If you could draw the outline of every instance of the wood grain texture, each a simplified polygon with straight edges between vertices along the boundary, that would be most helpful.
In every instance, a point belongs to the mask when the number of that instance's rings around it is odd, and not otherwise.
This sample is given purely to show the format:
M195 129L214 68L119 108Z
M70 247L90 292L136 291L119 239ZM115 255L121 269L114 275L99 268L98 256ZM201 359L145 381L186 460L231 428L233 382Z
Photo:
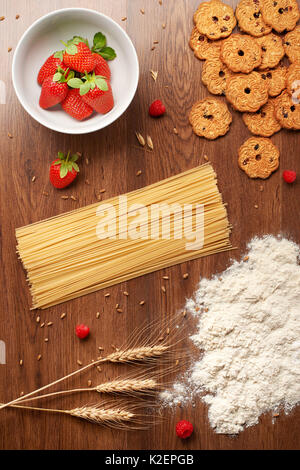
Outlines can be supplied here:
M6 18L0 23L1 77L7 88L7 104L0 105L1 135L0 160L0 248L1 260L0 283L0 338L7 344L7 366L0 365L0 391L1 403L17 397L21 391L28 392L76 369L76 359L86 364L98 355L98 345L112 352L112 344L120 346L134 328L146 321L162 320L180 310L197 286L200 276L210 276L225 269L233 258L239 258L251 238L255 235L282 233L300 243L299 219L300 182L290 186L283 183L281 173L282 169L295 169L300 176L299 132L282 131L271 138L281 151L280 169L267 181L251 181L237 166L237 149L249 134L238 112L233 112L233 122L229 134L213 142L195 137L188 123L188 112L194 102L208 94L200 79L202 63L194 57L187 44L192 26L192 15L198 4L197 0L163 0L162 7L157 0L44 0L37 5L36 1L0 0L0 14ZM36 321L37 313L29 311L30 297L23 270L16 256L14 231L17 227L79 207L96 201L95 190L106 189L103 199L133 190L203 163L206 153L218 174L219 188L228 204L229 217L233 226L232 243L239 248L234 252L215 255L158 272L109 289L111 296L106 300L102 291L38 313L43 321L54 321L54 326L42 328ZM72 136L55 133L36 123L21 107L12 88L11 75L12 52L7 52L9 47L15 48L20 37L33 21L48 12L59 8L76 6L96 9L110 16L126 29L135 44L140 61L141 75L137 93L131 106L121 118L107 129L87 136ZM206 407L197 401L196 406L179 409L175 413L167 412L165 421L144 432L117 432L79 421L70 417L27 413L9 409L0 412L0 449L294 449L299 448L300 407L287 416L281 415L272 426L270 414L262 417L259 425L249 428L235 438L215 434L209 426ZM83 160L80 178L64 194L77 196L79 201L63 200L48 182L48 167L58 150L70 149L83 153L90 161L88 167ZM88 372L67 384L85 386L90 377L94 383L126 372L127 367L103 367L101 372ZM183 417L195 423L195 433L189 441L183 442L175 437L174 424ZM163 99L168 112L162 120L149 119L147 112L149 104L156 98ZM136 130L152 136L155 149L152 153L139 149L134 134ZM75 325L83 321L90 325L92 333L88 341L79 342L74 333ZM70 408L78 404L78 397L70 397L54 404ZM167 293L161 293L162 277L166 273L171 279L165 282ZM159 70L158 80L154 84L149 69ZM116 302L123 308L124 314L118 314L115 309ZM181 278L184 271L189 273L188 281ZM150 51L154 41L159 41L154 51ZM59 319L62 312L68 313L64 320ZM123 290L129 291L129 298L122 294ZM96 311L102 312L100 318L96 320ZM178 129L178 137L173 132L174 126ZM49 192L49 198L42 195L43 191ZM37 361L38 354L42 354L42 361ZM143 298L145 306L138 305ZM22 357L24 366L18 366ZM139 168L143 173L136 177ZM30 181L35 174L36 182Z

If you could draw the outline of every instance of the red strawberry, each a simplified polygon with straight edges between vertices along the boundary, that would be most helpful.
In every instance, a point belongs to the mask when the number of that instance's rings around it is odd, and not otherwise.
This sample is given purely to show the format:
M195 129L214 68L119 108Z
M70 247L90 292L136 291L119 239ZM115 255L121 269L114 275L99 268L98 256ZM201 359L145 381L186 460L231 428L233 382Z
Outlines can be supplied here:
M111 72L108 64L104 58L97 53L93 53L93 56L95 60L95 70L94 68L95 75L106 77L109 81L111 77Z
M149 112L150 116L154 117L158 117L163 115L166 111L166 109L162 102L160 100L156 100L150 105L149 110Z
M292 170L284 170L283 173L283 179L288 183L293 183L296 179L296 172Z
M74 70L83 73L92 71L95 67L95 59L85 40L83 38L75 36L65 44L66 48L63 54L63 61L65 65Z
M193 432L193 424L186 420L180 420L176 425L176 432L177 436L183 439L190 437Z
M41 68L39 72L37 80L40 85L42 85L44 80L48 77L52 76L56 73L58 68L60 67L64 70L68 69L67 68L63 63L61 59L57 57L56 58L54 53L47 59Z
M79 172L79 168L76 162L78 158L77 154L70 156L70 150L66 157L62 152L58 152L58 158L51 163L49 176L51 184L56 188L61 189L66 187L72 183L76 177L78 172Z
M79 324L78 326L77 324L75 331L78 338L83 339L84 339L89 335L90 331L89 327L87 325L83 324Z
M68 88L66 76L68 69L64 74L60 73L63 72L63 69L59 69L59 71L53 76L48 77L43 81L39 104L41 108L46 109L55 105L63 101L66 97L68 92Z
M88 104L97 112L101 114L105 114L109 112L114 107L114 102L111 85L107 81L108 90L104 91L97 87L91 89L88 93L83 95L82 99Z
M82 79L75 78L69 81L70 86L78 89L79 88L82 99L86 104L90 106L96 111L101 114L106 114L112 109L114 105L114 101L111 86L108 80L104 77L100 76L96 76L94 71L93 75L86 74Z
M76 119L80 121L89 117L93 112L93 108L83 101L79 93L79 89L73 89L68 92L66 97L62 103L62 108L70 115Z

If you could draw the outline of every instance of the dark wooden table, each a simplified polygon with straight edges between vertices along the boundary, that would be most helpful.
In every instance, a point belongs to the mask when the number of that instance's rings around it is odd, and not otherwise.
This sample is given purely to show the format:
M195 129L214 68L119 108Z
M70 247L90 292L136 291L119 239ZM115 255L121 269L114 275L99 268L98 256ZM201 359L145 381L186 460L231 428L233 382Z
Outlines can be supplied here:
M157 0L52 0L34 1L1 0L0 13L6 19L0 23L1 72L0 79L7 85L6 104L0 104L1 132L0 163L0 236L1 246L0 297L0 339L6 342L7 365L0 365L0 401L8 401L47 383L77 368L77 358L86 364L98 354L98 346L103 346L106 352L112 351L112 344L120 346L134 328L146 321L159 321L183 308L186 299L196 288L200 276L210 276L225 269L232 257L238 258L253 235L282 233L300 243L299 224L300 183L289 186L282 181L282 169L295 169L300 176L299 133L283 131L271 138L281 151L280 169L266 182L251 180L237 167L237 149L249 134L238 113L233 112L233 122L229 135L214 142L198 138L192 132L188 122L188 111L196 100L208 94L200 79L202 63L194 57L188 46L193 14L198 0L163 0L161 6ZM40 312L41 322L53 321L53 326L41 328L36 321L37 313L30 311L31 301L23 270L15 252L14 228L97 201L94 192L105 187L104 199L142 187L202 163L206 153L218 174L220 189L228 206L230 220L233 226L232 243L239 248L235 252L220 254L184 264L110 288L111 298L105 300L103 291ZM110 16L126 30L134 42L140 60L141 74L137 94L128 111L108 129L87 136L71 136L53 132L36 123L23 109L17 99L12 86L11 65L14 50L21 35L36 19L52 10L74 6L93 8ZM0 411L0 449L299 449L300 408L296 409L289 416L281 415L273 425L270 414L261 418L259 425L247 429L235 438L215 434L209 426L206 407L199 402L196 407L178 408L175 413L165 412L165 421L143 432L116 432L64 416L37 414L9 409ZM49 164L60 150L82 151L81 174L77 182L64 193L77 196L79 201L62 200L59 193L50 185L48 177ZM86 386L88 379L103 380L124 372L126 368L103 367L101 374L95 370L83 374L68 384ZM190 440L183 442L176 438L174 428L177 421L184 418L195 423L195 433ZM161 98L168 109L164 119L154 120L148 117L148 106L155 98ZM139 149L134 135L137 130L152 137L155 148L152 153ZM92 333L87 342L80 342L73 332L78 322L88 322ZM76 406L80 397L70 397L54 404L66 408ZM163 274L169 274L166 296L160 291ZM156 84L149 74L150 69L159 71ZM122 306L124 313L119 315L115 309L116 302ZM184 272L190 273L187 281L182 278ZM64 321L59 318L63 312L68 313ZM96 319L96 311L101 311L101 319ZM121 293L126 290L131 295L127 298ZM152 52L153 41L160 41ZM136 171L140 169L143 173L137 178ZM85 165L85 157L89 159L89 165ZM172 130L178 128L178 137ZM145 306L138 305L143 298Z

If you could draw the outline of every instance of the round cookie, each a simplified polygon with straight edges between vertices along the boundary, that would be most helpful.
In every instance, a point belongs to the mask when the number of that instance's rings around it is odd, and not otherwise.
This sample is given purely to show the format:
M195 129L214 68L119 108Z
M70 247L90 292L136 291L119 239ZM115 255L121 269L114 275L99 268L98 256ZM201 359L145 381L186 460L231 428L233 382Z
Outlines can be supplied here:
M205 36L199 33L198 29L195 26L192 31L189 43L190 47L194 51L194 55L200 60L204 60L212 58L219 58L221 48L222 40L213 41L209 39Z
M260 0L241 0L237 6L235 12L236 17L238 21L238 25L241 30L255 37L260 37L269 33L272 31L272 27L271 27L264 22L262 18Z
M236 25L236 19L233 10L229 5L225 4L218 0L212 0L210 1L201 3L194 15L194 22L199 32L214 40L229 36Z
M288 93L292 96L296 92L299 98L300 98L300 60L299 62L295 62L290 65L287 71L286 82L286 86ZM297 93L297 90L299 90L299 93Z
M284 88L286 87L286 83L287 67L281 64L274 69L267 69L260 72L261 76L267 83L269 96L273 97L279 95Z
M258 67L262 61L262 53L261 46L249 35L234 34L222 42L220 58L226 64L228 68L234 72L250 73L253 69Z
M252 134L261 136L265 137L269 137L280 130L281 126L275 117L275 103L276 99L272 98L274 99L269 99L267 103L255 113L243 113L243 120L249 130Z
M190 112L189 119L194 131L198 136L202 136L212 140L224 135L228 132L232 119L231 113L229 111L227 105L223 101L213 98L207 98L196 103L195 103Z
M285 52L291 62L299 61L300 63L300 25L298 25L294 30L286 34L284 38L284 44L283 42Z
M262 51L262 61L259 67L260 70L264 70L268 68L272 68L277 66L285 54L283 46L282 39L278 36L272 33L267 35L256 39L256 40L261 47Z
M266 82L264 81L259 73L254 71L249 74L241 74L233 75L228 78L226 90L226 97L235 109L244 112L255 112L268 101L268 88Z
M226 89L226 85L227 79L231 76L231 72L221 60L216 58L206 60L203 66L202 73L202 80L203 84L207 86L209 92L213 94L220 95L225 94Z
M251 178L258 178L265 179L269 177L271 173L277 170L279 166L279 149L272 143L270 139L261 137L251 137L240 147L238 161L239 167Z
M292 98L286 90L276 99L275 108L275 116L283 128L299 130L300 128L300 104L297 104L296 99L294 103ZM300 102L300 96L298 96L299 100Z
M290 31L294 29L299 18L299 10L297 0L263 0L261 5L261 9L263 20L275 30L280 33L284 31Z

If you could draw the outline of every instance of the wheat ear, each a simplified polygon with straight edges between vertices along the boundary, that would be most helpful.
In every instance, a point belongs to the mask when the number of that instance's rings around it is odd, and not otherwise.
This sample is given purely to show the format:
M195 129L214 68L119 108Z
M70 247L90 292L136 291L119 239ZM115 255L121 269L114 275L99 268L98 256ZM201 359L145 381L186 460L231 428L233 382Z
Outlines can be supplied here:
M169 350L170 346L164 345L166 346L161 345L157 346L147 346L125 350L117 351L111 354L104 358L94 361L78 370L74 371L74 372L36 390L14 400L6 404L0 404L0 410L10 405L15 404L24 400L61 382L75 375L84 371L93 366L95 366L101 363L109 362L116 363L118 362L121 363L140 362L156 360Z
M174 347L170 343L170 337L168 333L162 337L162 327L153 322L139 329L133 331L129 342L130 346L121 348L121 350L112 353L104 358L101 358L96 361L93 361L87 365L53 382L5 404L0 404L0 410L6 407L24 400L62 382L63 381L76 375L91 367L107 362L116 363L152 362L162 357ZM177 321L177 316L171 323L171 328L175 333L175 338L178 332L178 328L175 328ZM138 347L137 345L138 341L141 341L143 345Z
M104 358L102 362L122 363L141 362L152 361L160 357L168 351L169 347L166 345L155 345L153 346L145 346L123 350L117 351Z
M22 402L30 402L42 399L64 395L76 393L89 392L97 392L103 394L127 394L132 395L140 393L149 394L161 388L161 384L159 384L156 380L152 378L146 379L119 379L104 383L98 385L94 387L73 389L55 392L26 399L22 400Z
M92 406L84 406L76 408L70 410L66 410L47 408L34 407L22 405L17 405L9 405L9 407L14 408L52 413L59 413L73 416L74 417L90 421L90 422L101 425L107 425L115 427L131 421L138 416L134 413L121 407Z

